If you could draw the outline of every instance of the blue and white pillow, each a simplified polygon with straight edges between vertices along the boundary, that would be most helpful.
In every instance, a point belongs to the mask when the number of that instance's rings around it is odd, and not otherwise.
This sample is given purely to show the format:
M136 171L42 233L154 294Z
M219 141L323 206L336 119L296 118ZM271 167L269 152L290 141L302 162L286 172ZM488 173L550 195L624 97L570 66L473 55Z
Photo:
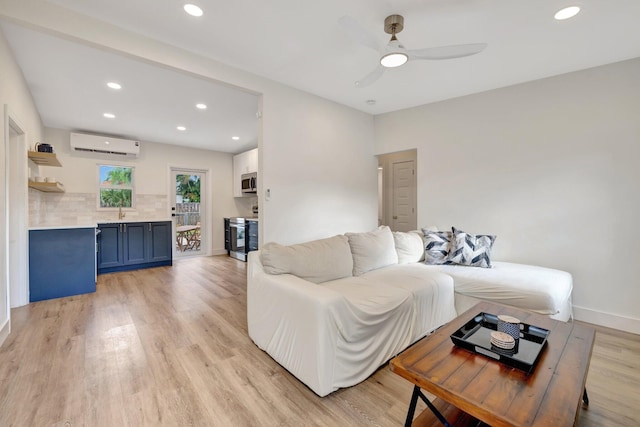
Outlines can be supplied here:
M451 247L447 259L448 263L455 264L479 267L488 268L492 267L490 259L491 250L497 236L490 235L475 235L467 233L452 226L452 231L453 237L451 241Z
M449 253L451 248L451 244L453 233L449 231L434 231L427 229L423 229L425 244L425 264L436 265L449 264L448 259Z

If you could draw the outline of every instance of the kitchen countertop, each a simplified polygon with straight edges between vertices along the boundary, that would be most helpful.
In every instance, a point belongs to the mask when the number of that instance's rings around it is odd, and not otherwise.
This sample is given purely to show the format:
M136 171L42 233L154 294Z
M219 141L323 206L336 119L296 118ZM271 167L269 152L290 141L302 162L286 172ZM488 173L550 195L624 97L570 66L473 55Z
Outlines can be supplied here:
M97 228L101 224L114 224L125 223L148 222L162 222L171 221L171 219L165 219L167 218L159 219L155 218L147 219L125 219L119 220L103 220L91 223L78 224L70 225L52 225L32 226L28 227L28 230L43 230L66 229L89 228Z
M97 228L96 222L91 224L87 224L67 225L45 226L33 226L28 228L28 230L44 230L67 229L90 228Z
M172 219L170 218L149 218L145 219L131 218L128 219L126 218L119 220L101 220L97 221L97 224L114 224L125 223L148 222L161 222L172 221Z

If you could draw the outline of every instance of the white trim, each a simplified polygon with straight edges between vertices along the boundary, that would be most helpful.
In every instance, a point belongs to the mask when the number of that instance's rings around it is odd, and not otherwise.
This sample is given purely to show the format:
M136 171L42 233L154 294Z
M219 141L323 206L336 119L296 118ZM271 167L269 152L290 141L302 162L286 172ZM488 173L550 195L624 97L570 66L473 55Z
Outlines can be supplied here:
M5 104L5 161L6 198L5 202L6 210L6 271L8 295L8 300L10 307L19 307L29 304L30 295L29 284L29 258L28 225L28 192L26 187L21 187L28 182L28 139L26 129L18 118L13 113L7 104ZM12 217L17 217L10 206L17 206L14 202L10 203L11 197L15 196L11 181L11 155L12 149L10 135L12 129L17 135L17 141L19 145L16 150L18 164L24 165L23 175L19 179L20 191L24 191L23 212L26 217L19 228L14 226ZM13 253L10 249L11 234L10 230L14 230L16 245L24 247L24 253L17 252ZM20 274L11 269L16 268L23 273L23 280L16 283L11 274Z
M640 319L634 318L598 311L574 305L573 309L574 313L574 318L577 320L615 329L636 334L640 334Z
M4 210L0 214L3 224L0 224L3 228L2 233L4 241L2 250L0 250L0 263L2 263L0 270L5 273L0 278L0 285L3 289L5 293L6 303L6 319L4 319L4 324L0 333L0 345L4 340L3 336L6 324L10 322L10 302L9 259L8 250L9 252L9 211L8 207L9 199L9 171L10 163L8 158L9 154L9 108L7 104L4 104L4 113L2 125L3 129L2 142L2 156L4 159Z
M0 329L0 346L1 346L9 335L11 331L11 326L10 317L8 317Z

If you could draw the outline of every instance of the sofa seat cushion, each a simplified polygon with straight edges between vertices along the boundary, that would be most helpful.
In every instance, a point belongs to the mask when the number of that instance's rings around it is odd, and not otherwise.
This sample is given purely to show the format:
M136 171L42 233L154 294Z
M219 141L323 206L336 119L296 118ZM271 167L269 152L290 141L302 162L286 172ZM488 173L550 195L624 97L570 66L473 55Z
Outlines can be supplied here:
M406 264L389 266L357 276L326 282L319 286L340 295L344 298L345 304L343 308L334 307L330 309L338 332L335 346L335 361L332 374L332 386L336 388L350 386L364 380L381 365L426 334L456 317L453 287L453 280L447 275L431 270L425 264Z
M536 266L494 261L492 269L452 265L427 266L452 276L455 284L455 292L476 298L496 302L547 315L553 315L559 313L570 302L572 290L572 277L568 272Z

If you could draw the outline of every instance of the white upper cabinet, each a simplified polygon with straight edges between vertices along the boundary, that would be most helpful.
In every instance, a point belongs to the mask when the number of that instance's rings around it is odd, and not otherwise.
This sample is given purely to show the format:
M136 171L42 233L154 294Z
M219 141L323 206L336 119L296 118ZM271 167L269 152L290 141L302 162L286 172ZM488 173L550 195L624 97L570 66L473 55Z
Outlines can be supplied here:
M258 172L258 148L235 155L233 158L233 189L234 197L255 197L255 194L243 194L241 188L241 176L247 173Z

